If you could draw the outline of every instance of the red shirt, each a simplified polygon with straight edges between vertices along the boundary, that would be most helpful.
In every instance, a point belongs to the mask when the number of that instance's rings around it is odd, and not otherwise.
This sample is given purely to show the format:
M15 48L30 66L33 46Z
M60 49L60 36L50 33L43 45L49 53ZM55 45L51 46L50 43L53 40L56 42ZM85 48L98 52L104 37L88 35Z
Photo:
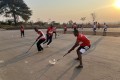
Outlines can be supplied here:
M67 27L68 26L64 25L64 29L67 29Z
M53 28L49 27L48 26L47 33L48 35L52 35L54 30Z
M24 31L24 29L22 25L20 29L22 31Z
M85 35L81 34L80 33L77 37L77 41L80 45L81 46L90 46L90 40L88 40L88 39Z

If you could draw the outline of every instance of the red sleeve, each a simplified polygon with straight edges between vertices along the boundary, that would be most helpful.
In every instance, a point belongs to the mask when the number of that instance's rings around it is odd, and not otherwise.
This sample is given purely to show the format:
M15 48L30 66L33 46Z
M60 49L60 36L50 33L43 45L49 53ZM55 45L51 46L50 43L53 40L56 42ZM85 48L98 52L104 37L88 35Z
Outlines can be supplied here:
M50 30L50 27L48 27L47 32L47 34Z

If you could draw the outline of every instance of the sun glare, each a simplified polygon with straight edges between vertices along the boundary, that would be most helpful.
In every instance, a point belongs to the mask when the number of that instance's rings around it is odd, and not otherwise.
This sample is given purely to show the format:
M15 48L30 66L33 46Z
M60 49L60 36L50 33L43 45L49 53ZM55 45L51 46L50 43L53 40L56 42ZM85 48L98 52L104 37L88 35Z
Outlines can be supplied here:
M116 0L115 5L115 7L120 8L120 0Z

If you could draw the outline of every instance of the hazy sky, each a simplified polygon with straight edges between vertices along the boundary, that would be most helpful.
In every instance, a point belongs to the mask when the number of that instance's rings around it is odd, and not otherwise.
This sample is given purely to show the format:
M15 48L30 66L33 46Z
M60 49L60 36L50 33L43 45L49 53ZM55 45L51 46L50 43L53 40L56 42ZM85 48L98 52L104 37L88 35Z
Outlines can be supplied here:
M28 6L29 6L33 13L33 15L32 15L30 20L37 21L39 20L44 21L54 20L58 22L69 22L67 21L72 20L76 22L81 22L80 19L82 17L86 17L86 20L87 22L92 21L92 18L90 14L94 12L96 15L96 20L102 22L119 22L120 20L120 9L115 8L113 5L115 1L116 0L24 0Z

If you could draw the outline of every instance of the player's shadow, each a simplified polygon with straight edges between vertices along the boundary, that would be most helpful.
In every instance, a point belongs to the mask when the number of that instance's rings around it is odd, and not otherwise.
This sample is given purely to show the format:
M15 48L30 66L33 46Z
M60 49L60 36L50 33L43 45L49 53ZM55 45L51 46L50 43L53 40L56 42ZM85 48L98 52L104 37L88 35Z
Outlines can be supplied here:
M37 54L37 52L33 53L23 53L12 58L8 60L3 63L0 64L0 67L4 67L10 64L12 64L20 61L29 57L33 56Z
M0 52L13 49L17 49L17 48L25 46L29 46L31 42L29 39L30 42L27 42L23 44L15 46L2 49L0 49Z
M68 71L78 63L77 61L73 61L67 64L68 65L72 64L71 65L71 66L60 75L56 80L60 80ZM101 37L93 43L89 51L88 51L84 54L87 54L95 50L96 48L96 47L103 38L104 37ZM75 79L80 73L82 69L77 69L75 68L71 77L70 80L75 80Z
M55 80L61 80L62 77L66 74L67 74L68 71L74 67L74 70L72 75L70 79L70 80L74 80L80 73L82 69L83 68L79 69L78 69L74 66L79 62L75 61L71 60L73 61L71 61L66 65L70 65L70 67L68 67L64 72L63 71L61 75L60 73L60 76Z
M46 67L37 72L38 74L39 72L39 74L38 78L37 76L35 80L41 80L42 77L45 76L45 75L47 72L53 65L49 65L49 63Z
M83 69L76 69L76 67L73 71L73 73L70 79L71 80L75 80L75 78L79 75L82 70Z

